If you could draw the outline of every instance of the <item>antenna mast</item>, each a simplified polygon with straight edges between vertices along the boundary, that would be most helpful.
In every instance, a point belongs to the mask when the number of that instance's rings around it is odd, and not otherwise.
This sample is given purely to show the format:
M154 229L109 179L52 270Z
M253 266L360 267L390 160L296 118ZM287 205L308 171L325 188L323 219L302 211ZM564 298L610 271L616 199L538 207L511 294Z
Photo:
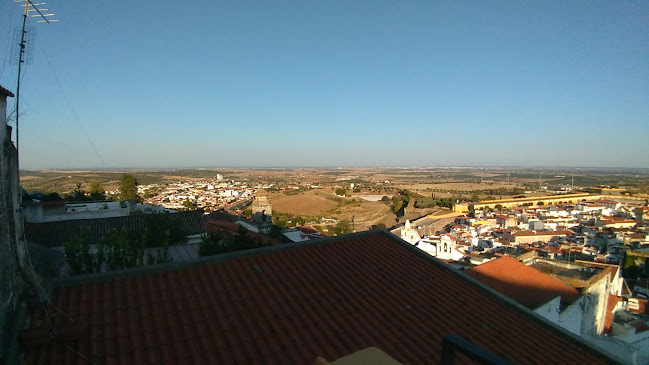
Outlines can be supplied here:
M16 114L15 116L16 120L16 146L17 154L19 153L19 123L20 89L21 81L22 65L25 61L26 44L26 22L31 12L35 11L39 14L31 14L30 18L39 17L41 18L36 22L59 22L56 20L47 18L55 15L51 13L44 14L43 11L47 11L49 9L38 8L37 6L45 5L45 2L38 3L34 3L30 0L14 0L14 2L26 2L22 6L25 8L23 16L22 30L20 38L18 62L18 71L16 93L16 108L15 106ZM30 35L28 44L32 48L34 39ZM17 164L19 165L19 159L17 155ZM31 63L31 56L30 58L29 63ZM31 51L28 53L31 55Z

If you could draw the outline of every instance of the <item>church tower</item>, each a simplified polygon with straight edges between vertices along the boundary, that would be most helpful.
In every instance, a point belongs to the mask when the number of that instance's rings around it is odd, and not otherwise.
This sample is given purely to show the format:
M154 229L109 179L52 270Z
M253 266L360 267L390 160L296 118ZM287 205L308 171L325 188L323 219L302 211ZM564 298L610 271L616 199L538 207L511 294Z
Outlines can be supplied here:
M272 206L268 197L264 191L260 190L254 199L251 208L252 209L253 221L259 228L259 232L263 234L269 234L273 225L272 220Z

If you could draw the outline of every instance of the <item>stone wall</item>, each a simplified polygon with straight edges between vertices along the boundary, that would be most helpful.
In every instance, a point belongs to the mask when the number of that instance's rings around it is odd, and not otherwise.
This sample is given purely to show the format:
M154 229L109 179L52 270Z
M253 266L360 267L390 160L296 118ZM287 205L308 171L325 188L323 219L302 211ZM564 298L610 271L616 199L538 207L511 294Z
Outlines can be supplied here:
M20 319L24 309L23 300L25 296L27 287L25 283L23 273L28 272L33 273L26 258L27 253L24 238L23 219L20 206L21 196L19 192L18 159L18 153L11 140L11 128L6 123L6 96L12 96L5 93L0 93L0 110L2 110L0 117L0 240L0 363L13 364L17 359L17 338L22 324Z

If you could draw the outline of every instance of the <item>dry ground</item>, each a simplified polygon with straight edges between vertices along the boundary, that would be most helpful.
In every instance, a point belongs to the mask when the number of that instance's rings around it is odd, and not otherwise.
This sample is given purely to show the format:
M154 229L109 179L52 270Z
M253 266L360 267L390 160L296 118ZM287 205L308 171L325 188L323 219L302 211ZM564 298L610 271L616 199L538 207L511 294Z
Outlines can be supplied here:
M326 198L329 194L325 194L316 190L312 190L305 193L294 195L287 195L281 192L279 193L271 193L269 196L272 206L273 211L284 213L289 213L295 215L318 215L328 210L336 208L338 205L336 201Z
M434 192L436 197L443 198L460 195L464 194L465 195L472 193L465 193L479 190L496 189L503 188L510 189L517 186L514 184L506 184L486 182L482 184L478 183L472 183L457 182L453 183L435 183L406 184L402 185L403 188L429 197ZM466 192L464 193L458 193L460 192Z
M342 198L326 192L322 190L312 190L295 195L287 195L283 193L270 193L269 197L274 211L296 215L322 216L342 220L350 220L354 219L355 227L357 231L368 229L373 225L384 223L387 227L392 226L395 222L393 213L391 213L389 205L381 202L369 202L356 198L355 201L360 202L360 206L347 205L345 202L351 202L355 198ZM343 199L340 203L333 199Z

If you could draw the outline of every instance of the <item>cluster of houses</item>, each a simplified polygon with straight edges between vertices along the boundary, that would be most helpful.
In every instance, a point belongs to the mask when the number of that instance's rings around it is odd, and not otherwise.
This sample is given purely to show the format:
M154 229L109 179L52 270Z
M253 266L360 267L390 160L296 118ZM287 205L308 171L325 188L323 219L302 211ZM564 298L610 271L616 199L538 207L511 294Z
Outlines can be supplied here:
M649 232L644 222L649 221L649 208L646 201L619 201L611 199L597 199L569 205L532 206L513 207L495 212L490 210L477 210L456 218L439 232L430 232L424 219L406 223L401 232L401 238L420 249L516 301L567 330L604 349L634 364L646 363L649 359L649 291L647 280L633 276L638 272L646 272L645 263L649 253Z
M146 196L146 192L151 189L159 192L154 196L145 198L145 203L172 209L188 209L187 200L191 203L192 207L212 211L221 208L228 208L242 203L247 201L253 196L256 189L248 186L243 183L232 181L224 181L218 178L215 181L209 180L197 182L181 182L164 185L155 184L138 186L138 193Z

